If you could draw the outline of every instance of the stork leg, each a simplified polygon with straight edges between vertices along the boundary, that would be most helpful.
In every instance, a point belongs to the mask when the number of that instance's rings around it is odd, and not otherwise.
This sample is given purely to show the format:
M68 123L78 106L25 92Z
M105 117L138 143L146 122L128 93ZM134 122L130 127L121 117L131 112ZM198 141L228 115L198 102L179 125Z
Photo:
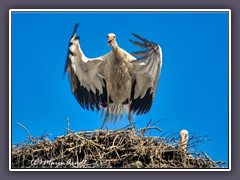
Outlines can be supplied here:
M105 116L104 121L100 129L103 129L106 122L107 122L109 115L109 96L107 92L107 108Z
M128 115L128 119L130 123L131 129L134 130L134 126L133 126L131 112L131 105L130 98L128 98L128 108L129 106L128 111L129 109Z
M131 129L134 130L134 126L132 122L132 118L130 112L128 115L128 119L130 123Z

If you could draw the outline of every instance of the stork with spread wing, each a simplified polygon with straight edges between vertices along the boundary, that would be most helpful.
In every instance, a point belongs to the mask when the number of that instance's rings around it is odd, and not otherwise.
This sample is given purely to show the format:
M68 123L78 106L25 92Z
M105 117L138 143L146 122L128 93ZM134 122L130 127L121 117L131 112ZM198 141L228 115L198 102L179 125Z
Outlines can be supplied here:
M66 64L64 71L69 73L69 78L72 92L82 108L89 110L103 110L105 113L104 121L101 128L103 128L105 123L110 119L115 121L126 112L129 121L132 127L132 115L134 114L139 115L147 113L151 108L156 91L162 64L162 52L160 46L153 42L151 42L133 33L134 36L143 42L139 42L132 40L130 40L133 44L142 48L145 48L146 50L141 51L130 54L118 46L115 34L111 33L107 35L108 44L113 49L105 55L91 59L85 56L80 46L79 39L80 39L76 34L78 26L76 23L73 34L70 40ZM135 58L134 56L138 56L140 58Z

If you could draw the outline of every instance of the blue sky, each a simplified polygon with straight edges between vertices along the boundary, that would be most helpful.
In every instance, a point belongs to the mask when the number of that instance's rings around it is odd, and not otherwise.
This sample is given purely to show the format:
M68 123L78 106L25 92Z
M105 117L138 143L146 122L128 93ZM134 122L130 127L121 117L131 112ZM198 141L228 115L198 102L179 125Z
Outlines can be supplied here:
M70 128L75 131L100 129L103 119L98 113L82 109L75 99L70 89L70 85L67 74L63 79L63 71L67 54L68 43L75 24L79 22L78 33L82 49L86 56L90 58L100 56L107 53L111 50L107 45L106 35L111 32L116 34L119 46L129 52L140 50L130 43L128 39L135 38L130 34L133 32L160 45L163 53L163 66L154 103L149 113L145 115L137 116L134 120L137 128L144 127L152 117L153 122L163 119L167 119L156 124L166 133L178 132L183 129L187 129L191 135L196 134L200 136L207 135L210 141L199 144L199 150L203 150L214 160L220 160L228 162L228 12L222 12L91 12L12 12L12 143L16 144L26 139L27 135L25 131L15 123L18 122L27 127L33 137L39 136L45 131L52 134L51 140L56 136L64 134L67 123L66 118L70 117ZM115 124L107 123L108 129L117 129L128 125L128 120L125 118Z

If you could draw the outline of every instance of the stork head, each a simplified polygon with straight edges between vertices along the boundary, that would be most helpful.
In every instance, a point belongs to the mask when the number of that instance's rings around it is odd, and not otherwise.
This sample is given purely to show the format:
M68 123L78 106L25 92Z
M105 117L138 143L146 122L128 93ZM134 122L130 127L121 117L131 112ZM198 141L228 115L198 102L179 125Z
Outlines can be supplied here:
M182 142L183 143L188 141L188 131L186 130L181 130L180 135L180 142Z
M112 33L109 33L107 36L108 42L108 46L112 46L112 47L116 45L116 35Z
M181 130L180 135L180 140L178 144L180 148L184 151L188 150L187 149L188 137L188 131L186 130Z

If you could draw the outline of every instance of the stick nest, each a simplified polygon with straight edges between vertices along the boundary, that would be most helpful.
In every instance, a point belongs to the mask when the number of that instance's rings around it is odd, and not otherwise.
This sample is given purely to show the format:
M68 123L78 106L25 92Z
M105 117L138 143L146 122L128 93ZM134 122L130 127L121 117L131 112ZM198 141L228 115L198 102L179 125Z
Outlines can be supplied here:
M159 136L146 136L146 132L152 129L159 130L157 127L147 127L136 130L124 129L112 131L106 130L84 131L72 133L62 136L57 136L54 141L51 141L46 138L35 139L31 137L28 143L24 142L14 146L12 146L12 168L219 168L219 164L224 164L221 162L214 162L203 152L204 158L201 154L185 152L181 148L177 146L177 142L175 138L166 138Z

